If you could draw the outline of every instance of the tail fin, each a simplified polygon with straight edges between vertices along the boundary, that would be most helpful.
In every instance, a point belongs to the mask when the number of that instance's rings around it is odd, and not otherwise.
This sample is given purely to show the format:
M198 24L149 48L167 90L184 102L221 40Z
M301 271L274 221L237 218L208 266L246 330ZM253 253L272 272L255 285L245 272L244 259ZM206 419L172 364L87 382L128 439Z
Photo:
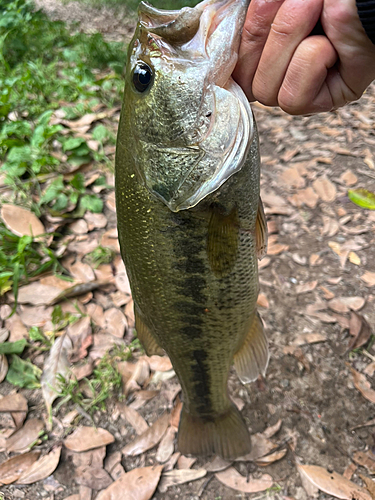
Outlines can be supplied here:
M234 459L241 456L247 455L251 450L251 444L250 435L244 420L239 411L233 404L226 413L215 419L209 420L190 415L183 406L179 427L178 440L178 447L180 452L185 455L206 456L217 455L224 459Z

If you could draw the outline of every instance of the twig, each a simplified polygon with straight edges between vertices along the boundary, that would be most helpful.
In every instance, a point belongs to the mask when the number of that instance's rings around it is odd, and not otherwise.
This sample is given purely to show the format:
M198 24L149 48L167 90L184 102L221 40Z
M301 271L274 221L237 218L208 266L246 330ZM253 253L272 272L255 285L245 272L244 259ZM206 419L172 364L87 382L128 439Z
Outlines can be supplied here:
M203 495L204 491L209 483L213 478L214 476L212 475L206 479L200 488L197 495L200 499L202 495Z

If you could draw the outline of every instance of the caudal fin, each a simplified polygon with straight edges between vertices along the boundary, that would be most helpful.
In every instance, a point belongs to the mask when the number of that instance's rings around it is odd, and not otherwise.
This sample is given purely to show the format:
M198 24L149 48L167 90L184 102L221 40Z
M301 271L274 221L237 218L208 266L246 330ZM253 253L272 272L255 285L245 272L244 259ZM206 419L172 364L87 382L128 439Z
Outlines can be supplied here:
M179 426L178 441L178 447L180 452L185 455L203 456L207 456L217 455L224 459L234 459L241 456L247 455L251 450L251 444L250 435L244 420L237 408L233 404L226 413L213 420L209 420L190 415L183 407Z

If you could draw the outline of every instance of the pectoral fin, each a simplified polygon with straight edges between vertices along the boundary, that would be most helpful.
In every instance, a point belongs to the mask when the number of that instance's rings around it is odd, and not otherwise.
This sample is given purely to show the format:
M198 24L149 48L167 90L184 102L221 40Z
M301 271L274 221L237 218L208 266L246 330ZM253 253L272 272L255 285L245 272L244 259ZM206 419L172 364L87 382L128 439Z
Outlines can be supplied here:
M258 259L262 259L266 255L267 251L267 241L268 237L267 232L267 224L265 215L263 205L261 198L259 198L259 202L257 215L256 226L256 245L257 255Z
M134 311L135 313L135 326L138 337L148 356L157 355L163 355L164 353L163 349L159 346L156 339L148 327L144 323L140 316L140 314L135 305Z
M212 211L208 229L207 253L211 268L215 276L220 278L230 273L236 261L239 243L239 220L237 207L228 215L223 215L218 208L214 207Z
M234 356L234 361L236 372L242 383L248 383L256 380L259 374L265 375L268 364L269 357L268 346L268 341L264 332L262 321L258 313L254 312L249 331L242 346Z

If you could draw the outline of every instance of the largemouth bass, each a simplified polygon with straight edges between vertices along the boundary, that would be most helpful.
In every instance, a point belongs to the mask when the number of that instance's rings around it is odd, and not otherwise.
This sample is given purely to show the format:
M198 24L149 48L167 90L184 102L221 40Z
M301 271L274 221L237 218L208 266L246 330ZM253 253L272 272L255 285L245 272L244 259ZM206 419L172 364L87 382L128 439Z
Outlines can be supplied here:
M230 77L236 63L241 32L249 0L205 0L193 8L185 8L179 11L161 11L142 1L139 8L139 22L128 52L124 100L119 127L116 158L116 193L119 235L121 250L128 274L134 299L137 334L149 355L166 350L182 386L183 404L178 436L180 453L207 456L216 454L226 459L246 455L250 450L250 436L243 418L228 396L227 381L233 359L239 379L246 384L265 372L268 361L268 344L256 307L258 288L257 258L264 255L266 244L266 224L260 197L260 166L257 131L249 104L242 90Z

